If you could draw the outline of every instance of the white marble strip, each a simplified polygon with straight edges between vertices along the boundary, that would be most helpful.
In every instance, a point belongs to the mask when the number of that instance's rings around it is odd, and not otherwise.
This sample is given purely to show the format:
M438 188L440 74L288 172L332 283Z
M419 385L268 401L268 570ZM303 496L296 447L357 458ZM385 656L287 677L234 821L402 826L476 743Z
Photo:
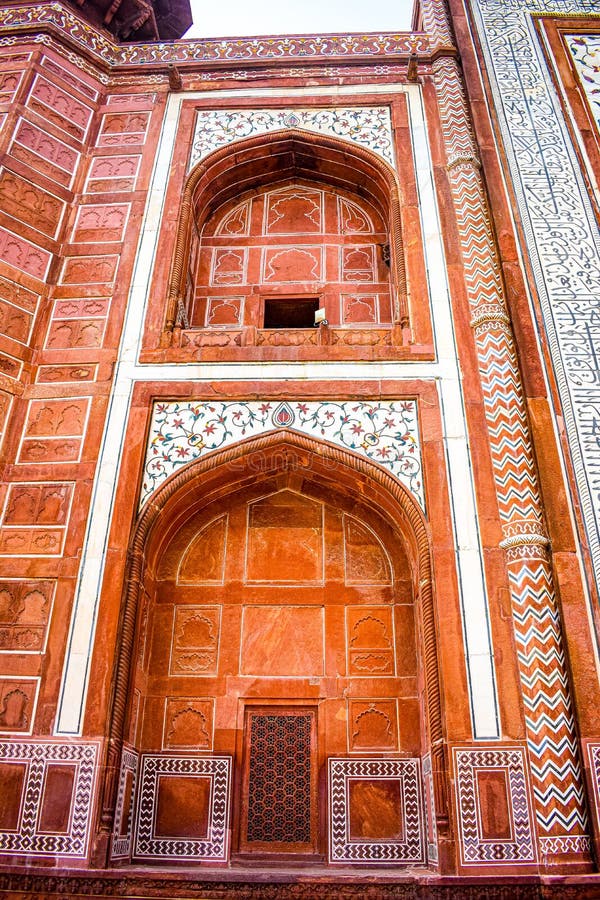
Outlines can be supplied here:
M533 18L537 14L600 14L599 0L522 0L507 5L503 0L473 0L473 13L481 42L503 141L539 299L544 329L561 404L561 410L579 494L579 499L596 579L600 585L600 460L597 437L600 418L600 363L597 350L600 339L600 232ZM593 619L590 597L586 592L587 613L591 624ZM580 558L582 581L587 578Z

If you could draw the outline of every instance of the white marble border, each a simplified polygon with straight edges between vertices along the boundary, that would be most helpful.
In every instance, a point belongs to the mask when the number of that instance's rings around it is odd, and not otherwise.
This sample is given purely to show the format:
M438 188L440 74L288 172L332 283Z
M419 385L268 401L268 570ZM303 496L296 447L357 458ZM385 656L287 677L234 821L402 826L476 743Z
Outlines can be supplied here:
M57 735L79 735L82 726L110 522L129 414L131 392L136 381L194 382L197 396L202 395L202 385L211 381L358 380L373 384L376 395L380 379L435 381L440 396L462 611L473 734L478 739L498 738L500 730L493 655L465 415L444 256L422 96L419 86L367 85L312 88L252 89L179 93L169 96L145 211L105 429L98 460L63 673L56 727ZM434 363L402 363L397 361L370 363L344 362L314 362L139 365L138 358L168 178L183 101L255 97L258 105L263 97L297 98L300 105L308 97L331 96L332 91L339 97L377 94L404 93L407 97L429 285L437 358Z
M557 386L596 580L600 585L600 459L596 435L600 412L600 365L597 360L597 343L600 333L594 320L600 322L600 234L580 168L532 17L537 14L578 15L600 13L598 0L522 0L508 4L500 0L470 0L495 103L502 138L523 227ZM585 595L591 622L590 597Z

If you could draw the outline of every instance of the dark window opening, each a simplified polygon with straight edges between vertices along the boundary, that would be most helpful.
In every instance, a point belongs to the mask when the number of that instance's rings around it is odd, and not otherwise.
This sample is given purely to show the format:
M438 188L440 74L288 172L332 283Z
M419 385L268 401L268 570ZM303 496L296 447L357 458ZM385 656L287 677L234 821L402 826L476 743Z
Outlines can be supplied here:
M314 315L320 304L319 298L286 298L266 298L264 302L264 329L281 329L308 328L315 327Z

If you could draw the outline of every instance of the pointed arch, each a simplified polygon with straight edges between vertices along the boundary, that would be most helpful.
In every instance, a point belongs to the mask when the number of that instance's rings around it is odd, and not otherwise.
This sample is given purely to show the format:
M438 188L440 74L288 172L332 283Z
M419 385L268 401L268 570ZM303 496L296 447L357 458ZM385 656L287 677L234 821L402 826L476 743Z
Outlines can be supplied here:
M144 574L147 567L153 568L162 551L184 519L188 519L198 510L255 481L292 471L324 488L361 498L400 534L412 566L424 669L426 731L431 754L438 815L444 816L447 807L443 767L443 728L437 650L437 632L428 526L415 498L391 475L377 464L350 451L288 429L280 429L213 452L190 463L171 476L155 493L145 506L138 520L130 543L119 633L120 639L113 676L113 693L110 713L107 772L102 815L103 827L110 829L114 810L117 774L123 739L134 653L134 642L139 603L144 590Z
M236 141L211 153L194 167L188 176L183 193L178 222L174 256L169 279L165 331L172 331L186 294L186 284L193 235L214 211L229 200L259 187L273 185L289 179L301 179L350 192L371 202L381 213L389 232L391 278L394 297L394 321L405 327L409 322L399 186L397 175L390 165L371 150L340 138L293 128L253 136Z

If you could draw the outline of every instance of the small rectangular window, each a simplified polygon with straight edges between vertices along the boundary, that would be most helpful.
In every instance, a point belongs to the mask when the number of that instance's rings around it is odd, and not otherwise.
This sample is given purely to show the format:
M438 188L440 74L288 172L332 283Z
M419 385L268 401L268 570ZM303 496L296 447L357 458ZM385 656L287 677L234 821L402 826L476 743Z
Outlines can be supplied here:
M321 300L317 297L277 297L264 298L264 329L284 329L313 328L315 323L314 318L315 312L319 307Z

